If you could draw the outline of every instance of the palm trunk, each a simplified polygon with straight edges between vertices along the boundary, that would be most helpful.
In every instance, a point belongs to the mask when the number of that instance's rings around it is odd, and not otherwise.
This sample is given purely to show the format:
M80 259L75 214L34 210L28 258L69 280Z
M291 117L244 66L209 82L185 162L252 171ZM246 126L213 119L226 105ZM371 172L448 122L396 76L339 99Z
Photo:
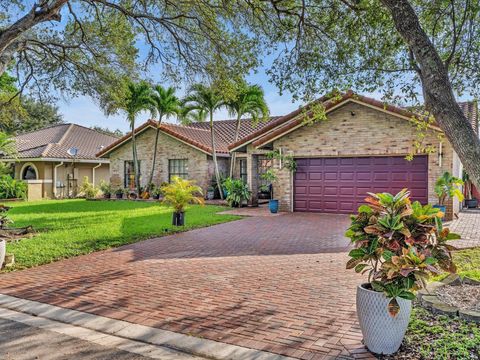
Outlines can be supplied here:
M397 30L408 46L412 53L413 61L422 84L425 103L428 111L430 111L452 145L473 182L476 186L480 186L480 141L457 103L453 93L448 73L448 63L444 64L437 51L422 27L415 12L408 0L381 0L391 14Z
M236 143L238 140L240 127L241 125L241 115L239 114L237 114L237 119L235 133L233 142ZM235 166L236 166L235 162L236 158L236 153L234 152L231 153L230 173L230 178L233 178L235 170Z
M210 123L211 137L212 149L212 153L214 164L215 177L216 177L217 185L220 195L220 197L223 201L223 193L220 176L218 165L216 152L215 137L213 119L213 114L211 110L210 112Z
M160 127L162 119L162 114L160 111L159 118L159 122L156 131L155 143L154 147L153 160L151 171L149 178L149 180L148 185L152 184L153 180L154 173L156 162L157 152L159 136L160 131Z
M136 142L135 127L133 121L132 124L132 148L134 167L134 171L135 183L136 191L139 192L140 188L140 182L139 175L138 162L137 155Z

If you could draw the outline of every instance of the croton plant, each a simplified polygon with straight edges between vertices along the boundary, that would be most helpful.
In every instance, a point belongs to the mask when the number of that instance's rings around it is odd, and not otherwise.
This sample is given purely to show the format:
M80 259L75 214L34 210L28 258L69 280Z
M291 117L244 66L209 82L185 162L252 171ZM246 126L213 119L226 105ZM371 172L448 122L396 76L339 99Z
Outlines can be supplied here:
M351 217L352 223L345 235L353 241L355 248L348 253L351 258L347 263L347 269L353 269L359 273L368 273L370 286L374 291L383 292L389 298L388 311L392 316L396 316L400 310L397 297L411 300L415 298L414 292L424 287L429 276L444 271L453 273L457 270L452 260L450 251L456 249L447 243L448 240L459 239L459 235L450 232L448 228L442 226L443 213L430 205L422 205L416 201L412 203L410 199L410 192L405 189L395 195L384 193L370 194L365 200L367 204L359 207L358 214Z

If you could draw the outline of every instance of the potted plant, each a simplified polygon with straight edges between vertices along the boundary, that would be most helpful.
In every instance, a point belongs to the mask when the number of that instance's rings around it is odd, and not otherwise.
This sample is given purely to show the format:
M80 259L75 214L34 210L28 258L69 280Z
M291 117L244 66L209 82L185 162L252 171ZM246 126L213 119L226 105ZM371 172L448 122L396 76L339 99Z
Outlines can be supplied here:
M162 188L164 196L163 201L164 203L173 207L174 211L172 221L173 226L183 226L185 222L184 214L186 206L191 203L204 204L202 189L194 184L194 181L186 180L176 176L174 176L171 183Z
M435 184L434 190L438 198L438 204L433 207L440 209L445 215L446 211L446 201L450 198L456 197L461 203L464 197L460 188L461 185L463 185L463 181L460 179L451 175L449 172L445 172L440 178L438 178Z
M230 207L241 207L244 200L248 200L250 198L251 194L250 190L248 189L248 185L243 182L242 180L238 179L227 178L223 184L223 189L227 189L227 194L226 199Z
M207 189L207 197L206 195L207 200L213 200L215 197L215 188L213 186L209 186Z
M120 188L118 188L115 192L116 199L122 199L124 194L124 189Z
M159 199L161 194L162 194L162 190L161 187L156 187L156 186L151 190L152 198L156 200L158 200Z
M101 191L102 192L105 199L110 199L113 191L113 189L110 183L108 183L102 180L99 186Z
M400 346L408 325L411 309L411 302L415 297L415 291L424 287L428 276L432 273L438 274L442 270L454 273L456 269L449 251L455 248L447 244L447 240L458 239L458 235L451 233L442 224L440 210L429 205L422 206L419 202L410 203L410 193L405 189L395 195L386 193L370 194L365 200L368 205L359 206L357 215L352 216L351 225L346 233L356 248L349 252L350 259L346 264L347 269L353 269L358 273L368 273L368 282L357 287L356 303L357 313L365 344L371 352L379 354L391 354L397 351Z
M469 177L468 173L464 172L463 173L463 180L465 188L465 207L468 208L477 208L478 206L478 199L474 198L472 195L472 187L473 185Z
M271 213L277 213L279 208L278 204L278 200L273 198L273 185L278 179L277 172L273 169L268 169L268 170L261 174L260 177L263 181L264 180L270 184L266 185L262 185L260 188L261 191L264 192L270 191L271 195L271 197L269 201L269 208Z

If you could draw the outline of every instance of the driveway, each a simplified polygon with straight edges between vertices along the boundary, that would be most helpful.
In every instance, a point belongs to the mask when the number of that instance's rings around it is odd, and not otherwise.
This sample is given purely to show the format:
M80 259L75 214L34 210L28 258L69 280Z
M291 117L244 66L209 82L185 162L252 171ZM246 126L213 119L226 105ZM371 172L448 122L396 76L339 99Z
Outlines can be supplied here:
M0 275L0 293L74 309L237 345L305 359L344 358L361 358L370 356L361 344L361 334L355 317L355 287L362 281L362 277L344 268L347 259L348 241L343 235L349 221L347 216L322 214L290 214L274 217L254 217L179 234L152 239L116 249L99 252L23 271Z

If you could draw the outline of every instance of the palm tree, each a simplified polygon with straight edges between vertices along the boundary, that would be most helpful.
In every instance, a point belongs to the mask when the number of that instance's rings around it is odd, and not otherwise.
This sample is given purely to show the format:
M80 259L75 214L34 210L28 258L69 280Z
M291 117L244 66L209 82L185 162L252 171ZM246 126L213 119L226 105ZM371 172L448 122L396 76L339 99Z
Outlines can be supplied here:
M138 192L140 188L140 184L138 164L138 159L136 146L135 125L135 120L138 114L144 111L149 110L152 114L155 114L155 105L152 99L152 90L149 84L145 80L137 83L129 82L127 86L127 94L122 105L122 109L127 115L127 119L130 125L131 130L132 142L133 163L135 180L135 186Z
M180 111L180 100L175 95L175 89L171 87L167 88L167 89L160 85L154 86L154 91L151 97L155 107L158 114L158 124L156 133L152 166L148 184L152 184L155 167L157 152L159 135L160 131L160 126L164 116L167 118L175 115L179 115Z
M191 118L200 120L205 119L208 113L210 127L212 155L213 157L216 180L221 199L223 200L223 195L217 159L214 126L213 116L214 112L224 105L224 102L220 94L213 87L200 84L193 84L189 90L188 94L183 101L184 108L182 112L183 117L187 118L192 112L196 115Z
M15 141L6 133L0 131L0 156L9 157L15 157L17 153L17 152L15 148Z
M236 126L234 136L234 142L238 142L239 133L242 119L245 115L249 115L254 123L255 125L260 120L264 120L268 117L269 111L268 107L264 98L264 93L262 89L259 85L252 85L242 82L238 84L236 97L226 103L226 107L227 107L231 116L236 116ZM235 151L231 155L230 172L229 176L233 177L235 166Z

